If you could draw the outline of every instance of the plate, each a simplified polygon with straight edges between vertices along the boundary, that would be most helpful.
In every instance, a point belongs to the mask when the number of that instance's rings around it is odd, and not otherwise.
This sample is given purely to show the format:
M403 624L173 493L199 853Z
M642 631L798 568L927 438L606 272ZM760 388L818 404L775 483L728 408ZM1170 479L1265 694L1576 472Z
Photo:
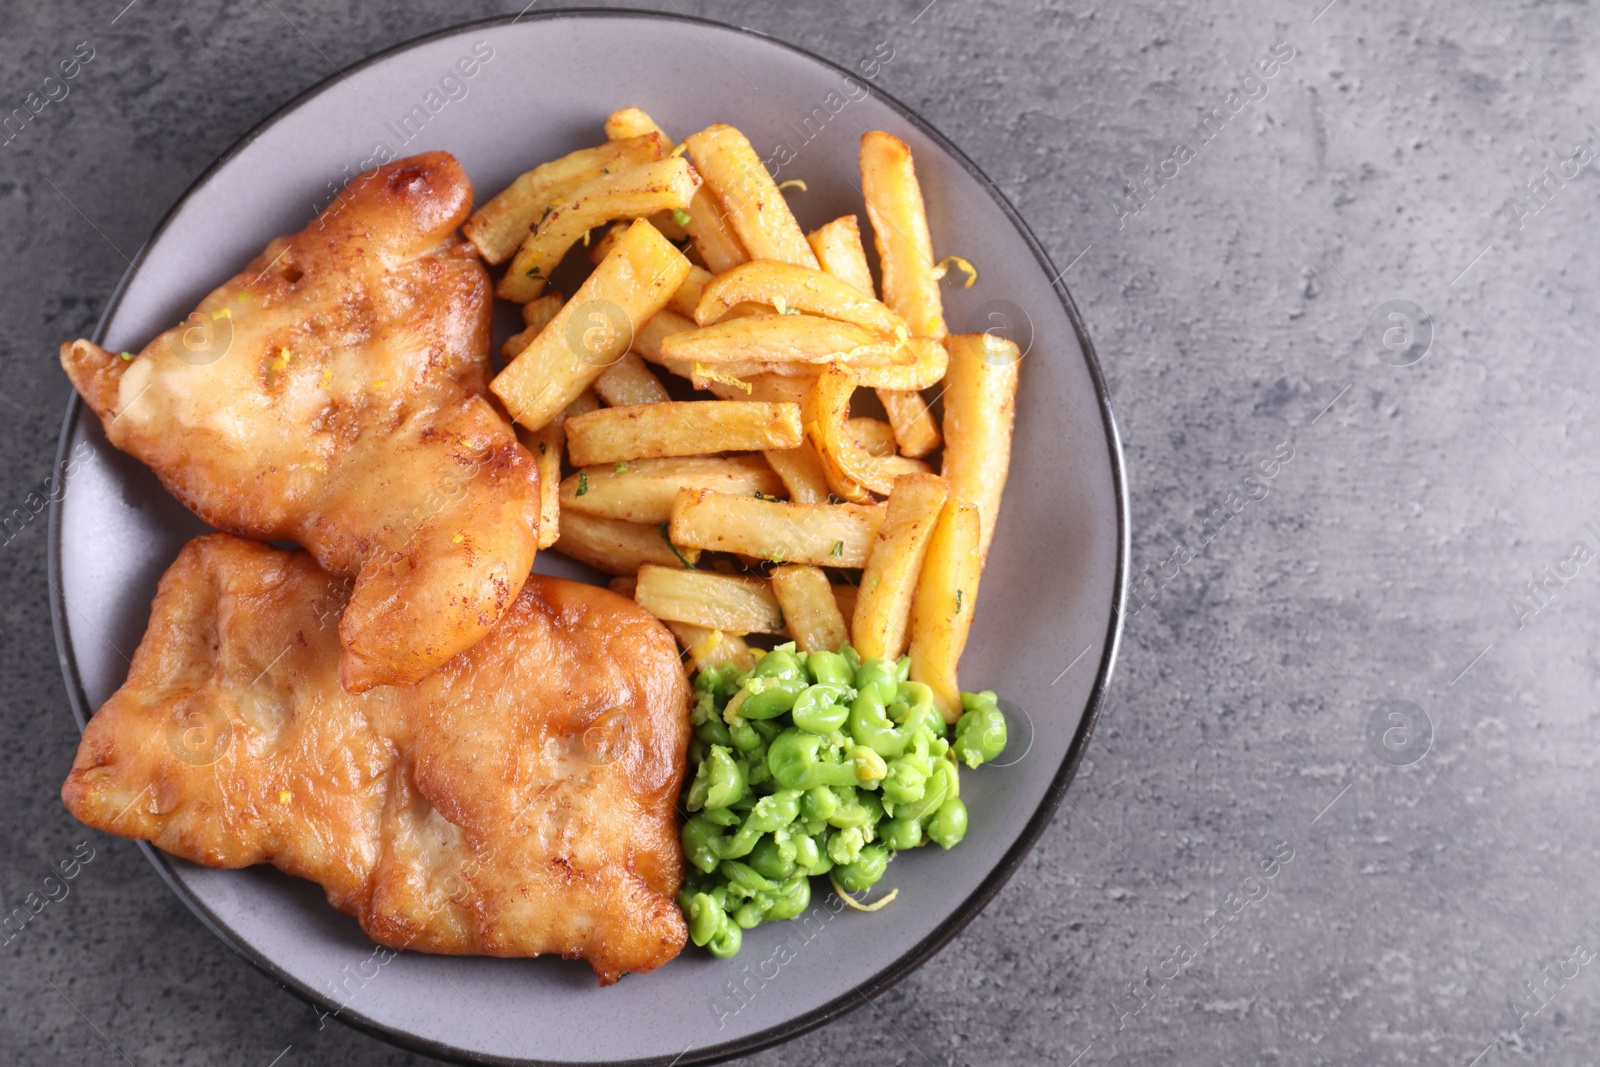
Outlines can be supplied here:
M600 990L582 962L377 955L354 921L330 908L318 888L265 869L210 871L141 846L177 894L228 944L295 993L350 1024L434 1057L481 1063L706 1063L778 1042L861 1005L918 966L957 933L999 889L1046 826L1084 751L1113 668L1127 571L1128 517L1121 453L1106 391L1085 329L1051 261L990 181L944 137L873 85L894 49L868 42L845 68L746 30L655 13L560 12L474 23L407 43L344 71L280 110L223 155L178 202L129 268L97 328L96 340L113 350L132 349L176 321L276 236L302 229L349 177L390 157L443 148L461 159L482 200L529 166L602 139L601 122L611 110L636 103L678 137L719 120L742 128L781 179L805 178L810 191L790 197L806 230L844 213L862 213L856 157L860 133L883 128L907 140L914 152L937 248L977 263L982 275L974 288L944 287L953 331L1004 330L1024 348L1013 468L962 673L963 687L1001 690L1013 741L998 763L962 777L971 831L956 850L923 849L897 856L883 885L901 890L894 905L873 915L847 911L831 892L819 892L805 917L750 930L736 959L723 962L691 947L664 968ZM124 680L159 578L184 542L204 529L138 462L114 450L74 398L63 425L60 459L79 458L70 485L53 506L50 569L58 646L73 712L80 725ZM535 569L572 575L582 568L541 552Z

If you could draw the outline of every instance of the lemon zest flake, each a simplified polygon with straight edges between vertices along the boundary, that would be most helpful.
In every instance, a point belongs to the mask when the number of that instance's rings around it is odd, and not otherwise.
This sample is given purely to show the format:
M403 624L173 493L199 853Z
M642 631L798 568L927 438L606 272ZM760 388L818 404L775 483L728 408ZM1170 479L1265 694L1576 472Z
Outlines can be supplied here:
M963 287L970 289L978 279L978 271L970 262L959 256L951 255L943 258L935 266L932 273L935 279L943 279L952 265L967 276Z
M753 393L753 386L749 383L734 376L719 372L703 363L694 363L692 368L693 376L697 379L719 382L738 389L747 394Z
M831 884L846 905L856 910L869 913L878 911L890 904L898 896L898 887L894 888L885 896L871 904L863 904L858 902L853 898L839 884L831 872L828 877Z

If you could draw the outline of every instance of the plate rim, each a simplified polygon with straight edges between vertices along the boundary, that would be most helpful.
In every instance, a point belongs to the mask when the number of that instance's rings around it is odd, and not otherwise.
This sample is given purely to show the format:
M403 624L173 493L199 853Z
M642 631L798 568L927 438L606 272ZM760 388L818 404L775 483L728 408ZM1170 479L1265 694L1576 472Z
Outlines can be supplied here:
M712 1064L781 1044L843 1016L891 988L920 967L965 929L1013 876L1051 822L1077 772L1104 707L1122 637L1131 557L1131 515L1124 454L1115 416L1097 352L1081 314L1053 261L1025 220L997 185L966 153L925 118L879 86L868 83L864 87L945 152L988 192L1043 268L1071 324L1093 386L1112 475L1117 525L1117 548L1111 612L1097 673L1074 736L1052 781L1015 843L943 923L860 985L807 1012L742 1038L691 1050L670 1061L665 1057L608 1061L615 1067L658 1067ZM755 29L698 16L620 7L612 8L551 8L534 14L504 15L465 21L407 39L366 56L310 86L265 116L212 161L172 204L138 250L114 288L91 334L97 344L147 255L189 200L217 171L300 106L338 84L345 76L415 47L475 28L560 19L647 19L711 27L757 38L852 78L851 70L806 48ZM135 842L173 892L221 942L292 995L354 1029L398 1047L448 1062L523 1067L565 1063L476 1053L400 1030L339 1005L282 969L220 921L175 877L170 857L144 840ZM67 617L61 573L61 494L52 498L48 519L46 563L52 630L70 708L81 732L87 726L89 703L66 632ZM82 398L73 390L64 415L55 458L59 469L82 411Z

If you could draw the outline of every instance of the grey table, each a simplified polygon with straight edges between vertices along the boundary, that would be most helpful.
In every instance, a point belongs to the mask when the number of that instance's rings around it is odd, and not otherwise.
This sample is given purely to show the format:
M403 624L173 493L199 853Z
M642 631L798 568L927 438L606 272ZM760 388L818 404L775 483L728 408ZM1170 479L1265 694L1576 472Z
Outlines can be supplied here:
M1201 5L897 0L880 8L667 2L667 8L739 22L845 61L867 36L894 45L880 81L982 162L1063 266L1101 351L1128 448L1137 590L1107 711L1068 803L1016 877L960 939L875 1004L754 1060L767 1063L1498 1064L1592 1062L1600 1030L1600 907L1595 907L1595 694L1600 638L1600 423L1592 416L1600 259L1595 192L1597 25L1576 2L1227 0ZM0 114L22 104L61 60L79 57L78 72L22 133L0 145L0 417L7 459L1 472L0 899L12 908L84 840L94 849L70 891L0 950L0 1061L242 1066L423 1063L316 1015L228 951L192 918L133 847L74 825L56 797L76 744L49 631L43 500L68 386L54 359L58 342L88 332L131 256L173 200L233 139L338 66L447 23L522 6L197 2L107 0L81 5L5 5Z

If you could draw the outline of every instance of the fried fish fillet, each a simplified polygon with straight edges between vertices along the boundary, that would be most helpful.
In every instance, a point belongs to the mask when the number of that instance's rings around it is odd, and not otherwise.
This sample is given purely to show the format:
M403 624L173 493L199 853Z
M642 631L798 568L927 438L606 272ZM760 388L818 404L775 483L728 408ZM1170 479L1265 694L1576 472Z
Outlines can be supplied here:
M516 598L535 554L539 505L536 464L488 399L491 290L485 270L455 231L471 210L472 188L457 160L437 151L404 159L358 176L310 226L292 237L275 239L245 270L206 297L185 322L158 336L136 355L111 353L83 339L61 347L61 364L115 446L145 462L177 498L213 527L250 537L298 542L330 573L353 582L353 595L338 629L345 653L339 672L350 691L418 681L481 638Z
M675 804L685 766L691 693L671 634L633 602L597 587L534 574L491 634L420 684L351 695L337 681L338 644L332 629L344 592L305 555L215 533L190 541L164 576L128 680L91 719L61 796L73 816L98 829L143 840L196 863L229 869L262 862L322 884L332 905L355 916L371 939L391 947L436 953L530 956L546 953L588 959L604 986L625 973L652 970L681 951L687 931L675 898L684 871Z

